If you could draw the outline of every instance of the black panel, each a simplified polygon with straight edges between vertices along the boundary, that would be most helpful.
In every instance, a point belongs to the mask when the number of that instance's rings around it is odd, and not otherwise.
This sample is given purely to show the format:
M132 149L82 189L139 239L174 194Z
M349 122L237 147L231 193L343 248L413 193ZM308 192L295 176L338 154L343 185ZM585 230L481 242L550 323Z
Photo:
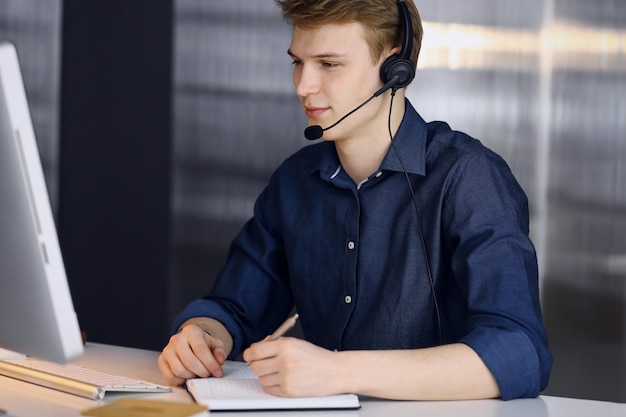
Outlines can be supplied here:
M94 2L79 0L65 0L63 8L62 74L59 223L60 238L75 304L81 325L89 340L130 346L160 349L166 341L169 322L166 309L168 292L171 105L172 6L169 0L131 1L122 0Z

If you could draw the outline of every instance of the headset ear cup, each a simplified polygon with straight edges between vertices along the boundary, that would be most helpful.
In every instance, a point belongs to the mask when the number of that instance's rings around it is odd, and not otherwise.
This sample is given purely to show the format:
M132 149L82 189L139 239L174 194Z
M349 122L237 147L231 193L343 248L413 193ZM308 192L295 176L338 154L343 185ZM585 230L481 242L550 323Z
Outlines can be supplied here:
M404 59L400 59L398 54L394 54L386 59L381 66L381 79L384 85L395 77L398 77L398 81L389 88L398 89L408 86L415 76L415 70L411 61Z
M390 56L385 60L381 66L380 71L380 77L383 84L386 84L390 79L387 75L388 71L390 67L398 58L398 54L395 54Z
M415 67L410 59L413 48L413 30L411 18L406 1L400 0L398 4L401 22L404 30L404 37L401 48L399 53L392 55L385 60L381 66L380 73L380 77L383 83L384 88L391 88L395 90L408 86L415 76ZM392 84L386 85L393 80Z

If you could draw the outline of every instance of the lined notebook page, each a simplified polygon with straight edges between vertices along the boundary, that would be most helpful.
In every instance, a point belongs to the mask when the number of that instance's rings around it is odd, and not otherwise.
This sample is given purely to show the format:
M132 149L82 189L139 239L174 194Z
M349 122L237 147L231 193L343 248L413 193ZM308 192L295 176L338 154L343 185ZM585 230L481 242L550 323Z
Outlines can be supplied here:
M187 388L198 403L208 406L210 410L240 410L285 409L312 409L359 408L359 401L357 396L353 394L346 394L318 397L285 398L271 395L265 392L248 366L242 362L227 361L224 367L224 378L203 378L191 379L187 381Z

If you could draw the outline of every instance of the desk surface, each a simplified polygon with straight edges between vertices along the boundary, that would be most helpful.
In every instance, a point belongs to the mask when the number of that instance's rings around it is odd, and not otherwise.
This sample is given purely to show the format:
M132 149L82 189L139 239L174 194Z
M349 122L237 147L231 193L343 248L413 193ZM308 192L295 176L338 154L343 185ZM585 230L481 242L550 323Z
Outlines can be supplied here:
M536 399L515 400L506 402L499 400L436 402L386 401L366 398L361 399L362 408L358 410L289 412L280 412L280 417L290 417L303 414L308 417L328 416L354 417L407 416L420 416L457 417L461 415L468 417L529 417L580 417L598 416L607 417L626 417L626 404L543 396ZM80 416L81 411L98 406L98 402L63 393L4 377L0 377L0 407L9 411L7 416L22 417L73 417ZM74 363L106 372L138 378L165 384L156 364L157 352L106 345L89 343L86 347L85 355ZM170 394L153 394L144 397L158 400L192 402L190 396L184 389L177 388ZM240 413L220 413L228 417L253 416L266 415L258 412ZM121 396L115 396L104 400L105 403Z

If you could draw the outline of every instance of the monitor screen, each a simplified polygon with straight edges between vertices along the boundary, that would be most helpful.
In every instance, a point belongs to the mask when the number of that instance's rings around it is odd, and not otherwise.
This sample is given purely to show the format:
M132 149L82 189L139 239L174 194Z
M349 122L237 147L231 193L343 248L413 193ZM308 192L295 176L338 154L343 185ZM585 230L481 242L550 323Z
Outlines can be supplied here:
M0 43L0 347L47 360L64 363L83 354L83 345L78 322L71 297L39 154L16 50L13 43Z

